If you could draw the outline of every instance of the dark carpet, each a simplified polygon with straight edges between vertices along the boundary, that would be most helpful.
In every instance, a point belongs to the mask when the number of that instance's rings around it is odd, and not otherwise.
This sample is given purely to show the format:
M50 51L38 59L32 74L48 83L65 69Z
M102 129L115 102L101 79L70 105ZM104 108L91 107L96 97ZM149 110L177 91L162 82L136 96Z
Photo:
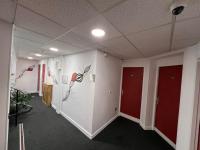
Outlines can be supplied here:
M173 150L173 148L166 143L162 138L153 131L145 131L137 124L121 117L119 117L113 122L97 136L92 140L90 140L75 127L63 117L59 115L51 108L46 107L41 101L41 98L35 95L31 103L33 107L32 111L19 117L19 122L24 122L25 138L25 142L26 150ZM19 150L19 139L18 128L13 125L12 121L10 121L9 137L8 150Z

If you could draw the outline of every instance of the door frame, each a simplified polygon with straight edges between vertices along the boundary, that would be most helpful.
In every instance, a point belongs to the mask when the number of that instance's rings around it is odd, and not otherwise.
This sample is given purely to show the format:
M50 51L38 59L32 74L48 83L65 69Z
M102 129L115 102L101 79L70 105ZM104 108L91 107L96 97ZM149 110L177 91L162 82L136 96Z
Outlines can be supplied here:
M159 71L160 67L175 66L179 65L183 65L182 63L178 63L178 64L158 65L156 67L156 71L155 84L153 100L153 114L152 118L153 122L153 128L155 132L156 130L157 134L158 134L169 144L175 149L176 148L176 144L172 141L158 129L157 129L155 125L156 119L156 115L157 103L156 105L157 99L158 85L159 75Z
M193 133L194 139L194 144L193 142L194 146L193 145L194 149L195 150L199 149L198 148L198 143L199 145L198 139L199 141L200 123L200 60L198 60L197 65L198 66L197 71L197 77L196 81L197 79L196 86L196 93L195 97L196 101L195 104L196 102L196 107L194 111L195 115L194 113L194 119L195 117L194 122L193 129L194 131L193 130L194 135Z
M144 77L146 72L145 71L145 66L143 65L132 66L126 65L128 66L122 66L121 68L121 72L120 87L119 101L118 110L118 115L130 120L136 123L140 124L140 126L144 129L145 129L143 124L141 123L142 113L142 104L144 95L143 94L144 86L145 88ZM142 89L141 102L140 117L139 119L123 113L122 111L121 113L121 108L122 92L123 76L123 72L124 68L128 68L128 67L132 68L139 67L143 68L143 74Z

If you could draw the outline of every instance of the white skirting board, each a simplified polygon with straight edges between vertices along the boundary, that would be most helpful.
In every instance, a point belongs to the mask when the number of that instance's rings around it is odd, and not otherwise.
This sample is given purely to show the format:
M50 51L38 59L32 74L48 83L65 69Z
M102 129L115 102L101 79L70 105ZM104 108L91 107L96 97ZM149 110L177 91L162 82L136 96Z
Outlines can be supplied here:
M64 117L71 123L76 127L84 134L90 139L92 139L92 134L90 133L86 130L80 125L68 116L63 112L61 110L61 115Z
M139 124L144 130L152 130L154 129L150 126L146 126L143 124L142 123L141 121L140 123L140 119L133 117L129 115L125 114L121 112L120 111L119 116L120 116L130 120L134 122Z
M152 126L146 126L141 122L140 121L140 125L143 129L144 130L154 130Z
M140 121L140 120L134 117L128 115L121 112L120 111L119 115L134 122L139 123Z
M141 123L139 119L133 117L128 115L121 112L120 111L119 116L121 116L134 122L139 124L144 130L153 130L157 133L168 143L175 149L176 147L175 143L174 143L167 137L161 132L156 128L154 126L154 128L150 126L145 126Z
M92 134L92 138L93 138L97 135L103 130L111 123L119 116L117 115L116 115L113 117L106 123Z
M80 125L75 121L68 116L63 112L61 110L61 115L64 117L77 128L90 139L92 139L96 136L104 129L118 117L118 115L117 115L112 118L106 123L92 134L86 130Z
M145 130L155 130L155 132L156 132L167 142L174 148L177 146L168 138L156 128L151 129L153 128L151 127L146 127L141 124L139 119L135 118L120 112L119 115L116 115L113 117L101 127L92 134L86 130L80 125L72 119L65 114L65 113L61 111L61 115L64 117L77 128L90 139L92 139L96 136L102 131L111 123L119 116L121 116L132 121L137 123ZM53 105L51 106L55 109L56 107Z
M156 132L168 143L175 149L176 149L176 146L174 142L173 142L161 132L161 131L156 128L154 128L155 132Z
M52 109L53 107L56 111L56 106L52 104L51 103Z

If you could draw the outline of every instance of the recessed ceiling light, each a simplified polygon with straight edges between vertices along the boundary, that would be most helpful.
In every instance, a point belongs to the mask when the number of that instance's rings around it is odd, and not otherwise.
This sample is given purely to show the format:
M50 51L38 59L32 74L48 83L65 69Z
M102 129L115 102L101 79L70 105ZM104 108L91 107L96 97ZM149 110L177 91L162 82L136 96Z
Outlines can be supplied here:
M93 29L91 32L92 35L96 37L104 37L105 35L105 31L103 29L95 28L97 29Z
M38 53L36 53L35 56L41 57L42 55Z
M59 49L52 47L48 49L55 52L59 51L57 50Z
M26 57L31 60L34 58L32 57Z

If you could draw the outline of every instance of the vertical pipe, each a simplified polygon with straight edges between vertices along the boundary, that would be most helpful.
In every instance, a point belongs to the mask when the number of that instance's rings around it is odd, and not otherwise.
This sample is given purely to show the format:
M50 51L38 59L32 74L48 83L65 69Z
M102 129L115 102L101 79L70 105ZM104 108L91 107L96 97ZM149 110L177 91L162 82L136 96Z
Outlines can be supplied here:
M175 27L176 21L176 17L174 14L172 17L172 24L170 36L170 51L173 51L174 41L174 37Z

